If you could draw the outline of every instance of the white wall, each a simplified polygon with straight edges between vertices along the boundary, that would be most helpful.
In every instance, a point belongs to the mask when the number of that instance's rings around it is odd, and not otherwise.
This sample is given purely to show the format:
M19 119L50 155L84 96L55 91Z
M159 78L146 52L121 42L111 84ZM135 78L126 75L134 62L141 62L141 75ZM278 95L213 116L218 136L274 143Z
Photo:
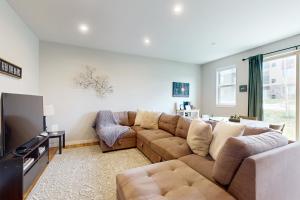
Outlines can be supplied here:
M77 47L47 42L40 43L40 90L46 104L53 104L56 112L55 116L49 119L49 124L58 124L60 128L67 130L66 136L68 144L75 143L87 142L95 140L95 135L91 127L93 121L97 111L104 109L109 109L114 111L135 110L138 108L143 108L166 112L170 113L174 112L174 103L189 100L198 107L200 106L200 82L201 70L199 65L194 65L149 58L120 54ZM81 89L76 86L73 79L84 70L84 65L96 67L98 72L109 76L114 89L114 93L104 98L97 97L94 91ZM186 82L190 82L190 99L172 97L172 81Z
M205 64L201 66L202 83L201 108L201 113L206 114L211 114L221 116L228 116L236 114L242 114L246 116L248 107L248 93L240 93L238 90L238 85L248 84L248 61L242 61L242 59L247 57L265 53L285 48L296 45L300 45L300 35L298 35L293 37L273 43L242 53L224 58L216 61ZM234 64L237 68L237 104L235 107L216 107L216 69L223 67L230 66Z
M30 94L38 94L39 77L39 40L32 31L28 28L14 11L8 4L5 0L0 0L0 57L5 60L10 62L22 68L23 75L22 79L17 79L0 73L0 94L3 92L15 93ZM0 125L0 131L1 129L1 123ZM1 107L0 110L1 113Z
M22 93L31 94L38 94L38 82L39 70L38 66L39 58L39 40L27 26L23 22L19 17L12 9L5 0L0 0L0 57L3 59L15 64L19 66L23 69L23 78L19 79L13 78L3 74L0 74L0 92Z

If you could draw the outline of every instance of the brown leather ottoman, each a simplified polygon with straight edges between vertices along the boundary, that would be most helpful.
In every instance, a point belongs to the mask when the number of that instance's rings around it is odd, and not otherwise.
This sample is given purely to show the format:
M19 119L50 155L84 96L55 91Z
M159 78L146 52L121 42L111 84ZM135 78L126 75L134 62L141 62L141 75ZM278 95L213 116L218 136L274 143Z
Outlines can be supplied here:
M222 188L213 183L179 160L173 160L171 161L163 162L129 170L121 174L117 175L117 194L118 200L184 200L215 200L219 199L226 200L232 200L236 199L233 197Z

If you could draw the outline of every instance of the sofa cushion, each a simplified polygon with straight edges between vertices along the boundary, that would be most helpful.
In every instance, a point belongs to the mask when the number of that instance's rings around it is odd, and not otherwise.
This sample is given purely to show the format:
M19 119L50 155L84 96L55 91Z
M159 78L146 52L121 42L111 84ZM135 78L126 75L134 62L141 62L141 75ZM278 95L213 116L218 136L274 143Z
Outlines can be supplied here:
M178 115L170 115L163 113L162 114L160 117L159 122L159 129L165 130L166 131L174 135L175 135L175 133L179 117Z
M136 131L134 131L131 127L130 130L120 136L121 137L117 139L124 138L131 138L136 137Z
M215 181L213 178L213 168L215 161L209 156L207 156L205 157L194 154L190 154L190 155L185 156L178 159L180 160L196 171L210 180L214 182Z
M121 174L117 175L117 193L119 200L184 200L214 200L218 199L227 200L232 200L236 199L233 197L219 186L213 183L179 160L173 160L171 161L163 162L133 169L128 170Z
M212 131L212 126L209 124L201 120L193 120L189 128L189 129L187 137L187 142L189 146L193 152L194 153L201 156L207 156L209 149L210 144L213 138Z
M140 126L143 128L148 129L158 129L158 124L159 118L161 114L160 112L153 112L145 111L143 114L143 115Z
M230 184L230 183L242 161L250 156L270 150L279 147L283 146L288 144L288 139L279 133L273 132L269 132L258 135L248 136L233 137L229 138L221 150L215 164L213 171L213 176L215 180L221 184L226 185Z
M150 142L159 139L164 138L173 137L173 135L163 130L158 129L156 130L149 130L143 129L145 130L137 131L137 138L143 142L144 143L148 145L150 145Z
M135 126L140 126L143 118L143 116L146 111L138 110L136 114L134 125Z
M131 129L132 129L136 132L138 132L144 130L145 130L145 129L139 126L132 126Z
M191 154L192 152L187 143L185 139L178 137L168 137L170 138L165 138L157 140L152 141L151 143L151 147L153 151L160 155L163 159L164 160L170 160L179 158L183 156Z
M274 131L273 129L266 127L254 127L246 126L243 134L245 136L251 135L255 135L262 134L262 133Z
M129 112L125 111L123 112L114 112L113 114L117 122L121 125L125 126L129 126L128 113Z
M129 126L133 126L135 121L136 116L136 112L130 111L128 111L128 124Z
M210 146L209 152L213 159L216 160L219 153L221 149L225 143L228 138L242 135L245 128L245 125L243 125L236 123L222 122L218 122L213 132L213 138L212 142Z
M175 134L175 135L179 137L186 138L188 133L188 131L191 121L192 120L187 118L181 117L179 117L179 118L176 129Z

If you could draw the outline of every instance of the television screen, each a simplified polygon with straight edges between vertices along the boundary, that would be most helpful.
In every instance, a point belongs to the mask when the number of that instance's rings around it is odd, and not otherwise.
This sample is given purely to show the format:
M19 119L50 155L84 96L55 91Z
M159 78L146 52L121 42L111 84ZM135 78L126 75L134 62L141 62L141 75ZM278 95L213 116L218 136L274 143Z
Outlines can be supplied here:
M1 125L2 131L1 135L2 145L2 156L12 152L17 148L28 142L35 137L40 134L43 130L43 97L41 96L24 95L16 94L2 93L2 113L2 121Z

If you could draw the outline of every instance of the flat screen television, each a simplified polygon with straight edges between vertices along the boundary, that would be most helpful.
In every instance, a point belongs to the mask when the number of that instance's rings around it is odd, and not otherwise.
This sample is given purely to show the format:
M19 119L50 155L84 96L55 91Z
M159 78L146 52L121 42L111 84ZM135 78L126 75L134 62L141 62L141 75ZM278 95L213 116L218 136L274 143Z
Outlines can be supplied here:
M14 153L16 149L29 142L37 136L43 131L43 97L41 96L26 95L18 94L2 93L1 98L1 118L0 151L1 157L2 157L10 153Z

